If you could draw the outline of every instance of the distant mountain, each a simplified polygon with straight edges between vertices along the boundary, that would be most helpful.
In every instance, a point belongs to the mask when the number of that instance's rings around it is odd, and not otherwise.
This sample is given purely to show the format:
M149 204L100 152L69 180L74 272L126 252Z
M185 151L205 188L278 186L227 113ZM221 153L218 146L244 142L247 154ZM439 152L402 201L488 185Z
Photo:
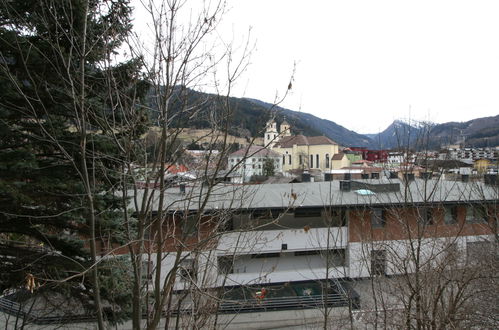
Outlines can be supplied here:
M400 120L396 120L382 132L375 134L359 134L329 120L319 118L313 115L276 106L256 99L230 97L228 103L232 110L231 116L226 118L220 110L225 104L225 99L219 96L200 92L189 89L179 89L178 93L173 97L171 106L177 113L172 116L175 120L172 124L178 127L203 128L210 128L214 121L229 121L229 133L236 136L249 138L263 136L263 132L266 122L271 118L275 118L279 125L284 119L291 124L292 132L309 136L324 135L343 146L354 146L367 147L373 149L391 149L408 146L415 149L426 148L438 149L442 145L454 144L465 142L465 145L478 147L499 145L499 116L480 118L461 123L453 122L438 124L415 122L408 123ZM194 116L185 114L180 111L182 107L194 105L201 109ZM154 98L152 94L148 98L153 125L159 114L154 109Z
M404 146L409 146L413 147L414 145L422 135L424 131L423 125L418 125L414 123L410 124L399 120L396 120L391 124L383 131L377 134L365 134L373 141L370 146L375 149L391 149L400 147Z
M478 147L495 146L499 145L499 115L491 117L478 118L465 122L450 122L441 124L425 123L408 123L400 121L395 121L386 129L382 132L377 134L366 134L366 136L372 139L373 143L372 147L382 149L391 149L401 147L409 146L416 149L425 148L437 149L443 146L451 144L459 144L467 146Z
M188 127L201 129L210 127L213 120L229 120L230 134L241 137L258 136L263 136L266 123L270 118L275 118L279 125L284 119L290 123L293 133L302 134L309 136L324 135L343 146L369 146L372 142L369 138L341 126L331 121L319 118L310 114L277 107L259 100L247 98L229 98L229 104L232 110L232 115L228 118L224 118L220 110L223 106L224 99L216 95L203 93L189 89L183 89L173 97L171 105L174 113L173 118L175 118L173 125L179 127ZM155 109L152 91L148 101L153 125L159 115ZM200 109L195 116L184 114L179 109L195 105Z
M372 144L372 140L364 135L359 134L340 125L330 120L322 119L310 114L291 110L280 107L275 107L278 119L283 120L284 117L292 126L296 133L301 133L306 134L300 130L304 128L309 128L309 131L317 132L318 135L324 135L343 146L368 146ZM268 109L272 108L272 105L268 103L253 99L247 99L256 104L260 105Z

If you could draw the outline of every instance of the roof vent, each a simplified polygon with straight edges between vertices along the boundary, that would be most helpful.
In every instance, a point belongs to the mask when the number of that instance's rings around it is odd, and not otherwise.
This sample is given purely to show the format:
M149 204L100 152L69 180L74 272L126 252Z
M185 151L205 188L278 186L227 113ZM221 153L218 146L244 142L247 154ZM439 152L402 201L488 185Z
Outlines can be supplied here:
M344 191L346 192L351 190L351 181L347 181L344 180L340 181L340 191Z
M302 173L302 182L311 182L311 177L310 173Z
M432 172L421 172L420 174L420 178L425 179L427 180L432 178Z
M414 181L415 177L414 173L404 173L404 180L407 181Z
M484 177L484 183L487 184L494 185L498 183L497 178L497 174L485 174Z

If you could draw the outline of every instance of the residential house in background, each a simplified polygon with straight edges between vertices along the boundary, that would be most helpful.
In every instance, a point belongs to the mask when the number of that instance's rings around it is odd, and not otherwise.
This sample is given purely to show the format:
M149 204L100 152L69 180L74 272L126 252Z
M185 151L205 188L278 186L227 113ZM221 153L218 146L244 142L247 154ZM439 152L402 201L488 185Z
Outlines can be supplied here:
M351 162L346 153L341 152L336 154L331 158L331 169L335 170L336 169L340 169L344 167L349 167L351 164Z
M282 173L282 168L281 155L278 153L261 146L252 146L250 147L241 149L229 155L228 160L227 170L230 170L240 175L240 182L233 182L238 183L249 182L253 176L274 175L272 174ZM265 172L272 169L273 173L271 174Z

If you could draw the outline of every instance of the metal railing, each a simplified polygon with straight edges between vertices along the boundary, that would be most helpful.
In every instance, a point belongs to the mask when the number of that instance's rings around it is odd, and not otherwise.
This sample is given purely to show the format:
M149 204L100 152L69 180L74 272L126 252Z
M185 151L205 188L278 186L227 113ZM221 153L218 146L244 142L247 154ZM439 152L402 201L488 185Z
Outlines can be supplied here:
M11 300L4 296L5 297L0 297L0 310L6 313L14 316L20 319L22 319L27 323L31 323L40 325L59 324L69 323L90 322L95 321L95 316L91 314L77 315L48 316L40 315L40 311L33 311L27 312L23 310L22 305L16 302Z

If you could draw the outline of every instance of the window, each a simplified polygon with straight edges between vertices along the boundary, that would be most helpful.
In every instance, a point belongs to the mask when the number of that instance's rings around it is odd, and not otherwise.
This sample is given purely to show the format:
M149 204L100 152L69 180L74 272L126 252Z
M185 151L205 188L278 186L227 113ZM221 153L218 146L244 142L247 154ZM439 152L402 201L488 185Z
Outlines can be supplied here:
M256 158L252 158L252 162L256 162Z
M292 158L290 154L288 157L288 163L290 166L292 162Z
M270 140L270 134L268 134L267 137L268 140Z
M386 251L384 250L372 250L371 253L371 275L385 275L386 273Z
M379 208L374 208L371 212L371 226L374 228L384 227L386 223L386 210Z
M296 210L295 208L294 214L295 218L300 217L321 217L322 215L322 209L320 208L297 208Z
M325 168L329 168L330 166L330 161L329 154L326 154L325 157Z
M186 259L182 261L181 262L179 266L179 274L182 279L187 280L195 280L197 275L196 270L195 263L194 259Z
M346 226L347 222L347 217L348 213L346 209L337 208L333 208L333 209L328 210L328 218L331 222L331 226L336 227Z
M144 260L142 260L141 267L141 276L143 280L152 280L153 276L153 265L154 265L152 261Z
M425 225L432 225L436 222L434 221L435 215L435 211L433 208L427 207L423 207L419 209L419 215L422 221Z
M279 217L280 213L281 212L277 209L260 209L256 210L253 210L251 214L251 218L254 219L276 219Z
M320 166L319 157L320 157L318 153L316 156L316 168L319 168Z
M315 167L313 165L313 155L310 155L310 168L311 168Z
M444 209L444 220L445 224L456 224L457 222L457 206L445 206Z
M302 155L299 155L299 165L303 165L303 160Z
M321 250L307 250L305 251L298 251L294 252L294 256L306 256L315 255L319 255L321 254Z
M234 221L232 216L225 217L223 215L221 218L222 222L218 222L218 230L221 232L231 231L234 230Z
M187 215L182 218L183 225L182 227L182 231L184 235L189 236L196 236L197 234L198 217L197 213L192 215Z
M282 160L282 164L285 165L285 155L281 156L283 157Z
M218 270L219 274L230 274L234 273L234 256L220 256L222 257L218 257Z
M379 179L379 173L377 173L373 172L372 174L371 172L371 179Z
M252 253L251 258L276 258L280 257L280 253L276 252L278 253L269 253L253 254Z
M466 222L471 223L483 222L487 222L488 217L487 216L487 210L485 206L479 205L476 205L472 206L467 206L466 209Z

